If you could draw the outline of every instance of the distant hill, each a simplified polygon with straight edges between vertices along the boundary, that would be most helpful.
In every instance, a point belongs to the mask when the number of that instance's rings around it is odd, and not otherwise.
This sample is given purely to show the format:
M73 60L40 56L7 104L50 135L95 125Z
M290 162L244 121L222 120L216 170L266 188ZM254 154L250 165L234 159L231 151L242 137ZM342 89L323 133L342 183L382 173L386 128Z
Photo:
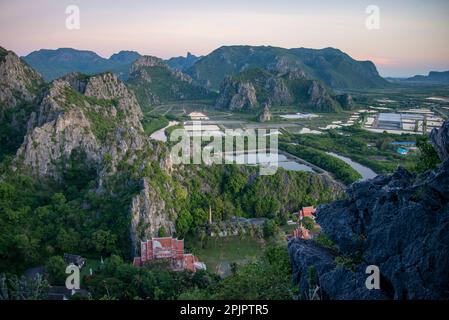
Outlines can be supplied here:
M169 66L173 69L181 71L184 71L193 66L198 60L202 58L191 54L189 51L186 56L186 57L181 56L179 57L175 57L171 58L166 61Z
M257 109L265 106L296 106L301 110L312 110L316 112L338 112L345 108L350 108L352 103L352 98L347 95L341 95L337 96L320 81L308 79L302 71L293 71L280 76L259 68L248 69L234 76L227 76L221 85L219 95L216 102L217 107L233 110L246 110Z
M139 102L143 109L149 106L171 101L206 99L212 98L215 96L205 88L199 85L189 76L179 71L170 68L165 61L156 57L148 56L142 56L132 64L127 82L128 86L133 90Z
M94 52L69 48L61 48L54 50L43 49L31 53L23 58L27 63L41 74L46 81L50 81L69 73L74 72L79 72L90 75L107 71L115 72L121 78L126 78L129 67L141 55L136 52L130 51L122 51L116 54L112 55L110 59L103 58Z
M402 81L418 83L435 84L449 84L449 71L439 72L435 71L431 71L427 76L421 75L417 75L413 77L405 79L402 80Z
M223 79L227 76L235 75L247 69L254 68L261 68L273 72L281 74L293 71L300 71L306 74L308 78L321 80L327 85L333 88L340 89L369 88L378 88L390 86L389 82L380 76L374 64L370 61L356 61L342 51L332 48L318 49L309 49L303 48L289 49L267 46L222 46L198 61L186 71L192 78L214 90L218 90Z

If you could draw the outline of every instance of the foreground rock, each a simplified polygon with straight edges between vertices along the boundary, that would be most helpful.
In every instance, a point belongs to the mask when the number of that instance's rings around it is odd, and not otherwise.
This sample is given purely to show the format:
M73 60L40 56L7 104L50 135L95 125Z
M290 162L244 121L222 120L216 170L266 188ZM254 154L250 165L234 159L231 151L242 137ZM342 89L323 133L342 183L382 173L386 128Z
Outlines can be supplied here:
M449 158L448 154L449 142L448 136L449 120L441 129L432 133L432 141L443 162L438 168L420 175L411 174L401 167L392 176L379 176L372 180L356 183L350 186L347 191L348 198L319 208L317 215L317 220L326 236L336 244L337 250L328 250L310 241L292 240L289 245L294 281L299 284L303 297L309 297L309 291L319 285L321 298L340 299L449 299ZM367 290L365 284L367 265L375 265L379 267L381 275L381 290ZM316 277L310 279L309 274L311 269L316 270Z

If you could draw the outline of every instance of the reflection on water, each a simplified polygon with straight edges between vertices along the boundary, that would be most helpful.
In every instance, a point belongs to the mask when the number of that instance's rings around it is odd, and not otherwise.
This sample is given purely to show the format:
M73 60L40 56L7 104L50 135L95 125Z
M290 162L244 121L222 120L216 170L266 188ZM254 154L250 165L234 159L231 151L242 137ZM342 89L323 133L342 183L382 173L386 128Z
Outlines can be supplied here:
M170 121L168 125L165 127L156 131L152 134L151 134L150 138L154 140L165 142L167 141L167 138L165 132L166 129L172 126L179 124L179 122L175 121Z
M348 164L361 175L363 180L371 179L377 176L377 175L374 171L369 168L351 160L351 159L331 152L327 152L327 154L331 155L343 161Z
M285 155L279 154L271 154L262 152L260 153L251 153L235 155L226 155L225 158L227 160L232 161L237 164L257 165L262 164L267 164L272 163L278 161L278 166L286 170L293 171L298 171L315 172L312 168L308 166L294 161L289 159Z

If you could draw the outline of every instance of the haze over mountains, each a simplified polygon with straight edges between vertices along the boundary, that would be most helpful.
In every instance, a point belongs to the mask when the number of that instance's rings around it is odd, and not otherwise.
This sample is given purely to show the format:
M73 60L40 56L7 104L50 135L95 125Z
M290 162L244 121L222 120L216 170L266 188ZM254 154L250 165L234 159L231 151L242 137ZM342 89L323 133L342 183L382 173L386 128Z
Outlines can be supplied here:
M405 79L404 81L417 83L436 84L449 84L449 71L442 72L432 71L426 76L422 75L417 75L413 77Z

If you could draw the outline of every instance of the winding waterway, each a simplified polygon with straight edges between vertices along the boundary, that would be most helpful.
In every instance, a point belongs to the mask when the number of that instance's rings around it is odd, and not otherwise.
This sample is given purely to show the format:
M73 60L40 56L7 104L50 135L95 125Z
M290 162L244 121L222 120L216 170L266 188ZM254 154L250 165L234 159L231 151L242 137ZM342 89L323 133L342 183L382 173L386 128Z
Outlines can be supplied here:
M349 165L361 175L363 180L366 180L371 179L377 176L377 175L373 170L354 161L347 157L342 156L331 152L327 152L327 154L331 155L343 161Z

